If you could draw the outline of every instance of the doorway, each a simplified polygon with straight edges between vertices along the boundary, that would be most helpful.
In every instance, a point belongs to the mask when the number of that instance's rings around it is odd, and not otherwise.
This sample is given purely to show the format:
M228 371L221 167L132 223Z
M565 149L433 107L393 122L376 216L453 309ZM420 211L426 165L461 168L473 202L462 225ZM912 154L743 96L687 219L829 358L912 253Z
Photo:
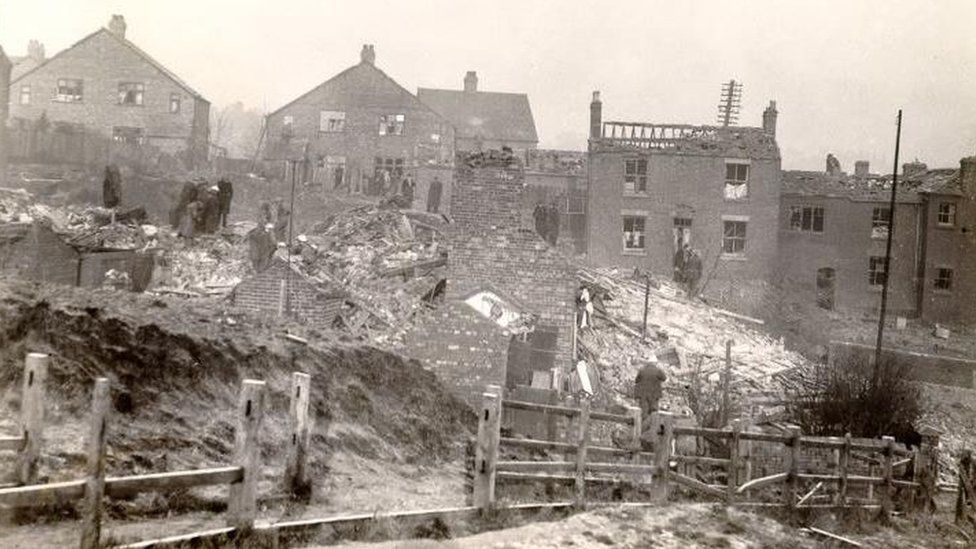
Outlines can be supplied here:
M817 270L817 292L816 301L818 307L828 310L833 310L834 305L835 271L833 268L825 267Z

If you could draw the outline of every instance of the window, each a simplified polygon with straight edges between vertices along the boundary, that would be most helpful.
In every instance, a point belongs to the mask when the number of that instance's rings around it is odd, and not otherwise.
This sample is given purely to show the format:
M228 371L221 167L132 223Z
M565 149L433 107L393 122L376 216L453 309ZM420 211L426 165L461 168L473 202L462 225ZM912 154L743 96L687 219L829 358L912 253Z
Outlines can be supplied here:
M432 133L430 137L430 142L439 144L441 141L441 135L438 133Z
M938 209L937 224L940 226L950 227L955 225L956 209L956 205L952 203L940 203Z
M790 211L790 229L794 231L822 233L824 222L824 210L822 207L808 206L791 206Z
M59 79L57 83L57 89L55 101L62 102L81 102L83 98L83 83L81 79Z
M390 114L388 115L381 115L379 118L379 135L383 136L392 135L403 135L405 116L404 114Z
M338 133L344 131L345 117L345 111L320 111L320 131L328 133Z
M626 159L625 163L624 194L647 193L647 159Z
M28 83L27 85L21 85L20 92L19 103L22 105L26 105L30 104L31 94L31 87Z
M143 142L144 133L143 128L133 127L113 127L113 140L118 143L129 145L141 145Z
M118 85L118 103L122 105L141 106L143 103L145 87L143 83L123 82Z
M951 268L943 267L936 268L936 276L934 282L934 288L937 290L950 291L952 288L952 279L953 271Z
M290 115L285 115L283 118L283 125L287 127L289 127L293 126L294 121L294 117Z
M623 240L624 250L644 250L645 246L645 217L637 216L623 216Z
M374 174L377 177L381 177L385 171L387 173L392 177L402 176L404 171L404 158L387 158L375 157Z
M890 208L885 207L873 208L872 219L872 230L871 237L877 239L883 239L887 237L891 218L891 213Z
M724 195L726 200L738 200L748 198L748 181L750 164L742 162L734 162L726 161L726 169Z
M871 256L869 259L869 284L872 286L880 286L884 284L886 279L887 267L885 258L881 256Z
M181 96L176 93L170 94L169 107L169 113L176 114L180 112L181 108Z
M745 252L746 244L746 232L747 222L736 220L723 220L723 253L728 254L741 254Z

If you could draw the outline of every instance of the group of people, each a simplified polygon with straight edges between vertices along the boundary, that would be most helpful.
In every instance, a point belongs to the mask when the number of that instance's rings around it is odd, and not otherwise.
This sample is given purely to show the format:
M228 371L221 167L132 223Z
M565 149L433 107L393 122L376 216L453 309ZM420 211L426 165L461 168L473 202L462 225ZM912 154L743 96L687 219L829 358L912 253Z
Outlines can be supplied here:
M535 223L535 230L544 240L552 246L555 246L558 240L560 220L560 212L555 203L551 202L547 204L537 204L533 212L533 216Z
M673 277L674 281L685 286L689 296L694 296L697 292L699 283L702 273L702 261L698 252L690 247L689 243L683 243L680 248L676 251L673 260Z
M202 177L185 183L181 192L177 203L170 214L171 225L177 228L179 236L186 238L191 238L200 233L210 234L227 225L227 221L233 196L233 184L225 178L220 179L216 185L211 185Z

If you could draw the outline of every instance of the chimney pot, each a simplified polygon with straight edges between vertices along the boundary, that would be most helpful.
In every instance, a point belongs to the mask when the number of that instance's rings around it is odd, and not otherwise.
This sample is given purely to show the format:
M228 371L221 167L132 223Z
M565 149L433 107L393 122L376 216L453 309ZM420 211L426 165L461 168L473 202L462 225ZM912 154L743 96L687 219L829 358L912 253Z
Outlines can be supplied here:
M375 53L374 46L370 44L364 44L361 51L361 62L366 64L375 65Z
M855 177L863 179L868 177L870 173L869 161L865 160L859 160L855 162Z
M776 100L771 100L768 107L763 111L763 128L764 132L775 137L778 112L776 108Z
M125 39L127 25L123 16L121 15L113 14L108 25L108 30L120 38Z
M45 53L45 49L42 43L37 40L31 39L28 44L28 57L33 60L36 64L40 64L44 62L46 56Z
M592 99L590 107L590 139L596 139L602 137L602 104L599 91L594 91L592 95Z
M476 71L467 71L463 81L464 87L464 92L477 92L478 79Z

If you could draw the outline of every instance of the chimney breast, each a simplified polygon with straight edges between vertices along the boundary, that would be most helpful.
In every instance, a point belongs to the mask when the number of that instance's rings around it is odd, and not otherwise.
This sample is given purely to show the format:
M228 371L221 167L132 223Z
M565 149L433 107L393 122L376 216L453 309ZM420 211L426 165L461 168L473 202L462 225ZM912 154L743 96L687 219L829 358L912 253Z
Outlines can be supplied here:
M602 133L602 104L599 91L594 91L592 97L590 108L590 138L595 139L600 138Z
M364 44L361 51L361 62L366 64L375 65L375 52L373 44Z
M463 82L464 86L463 88L465 92L477 92L478 79L477 75L475 71L467 71Z
M125 39L127 26L124 17L116 14L117 15L112 15L108 25L108 30L120 38Z
M870 172L869 167L869 161L865 160L859 160L855 162L854 174L856 178L864 179L868 177Z
M771 100L768 107L763 111L763 129L765 133L775 136L776 130L778 112L776 108L776 101Z
M43 63L45 59L45 49L42 43L33 39L29 41L28 48L28 57L37 64Z

